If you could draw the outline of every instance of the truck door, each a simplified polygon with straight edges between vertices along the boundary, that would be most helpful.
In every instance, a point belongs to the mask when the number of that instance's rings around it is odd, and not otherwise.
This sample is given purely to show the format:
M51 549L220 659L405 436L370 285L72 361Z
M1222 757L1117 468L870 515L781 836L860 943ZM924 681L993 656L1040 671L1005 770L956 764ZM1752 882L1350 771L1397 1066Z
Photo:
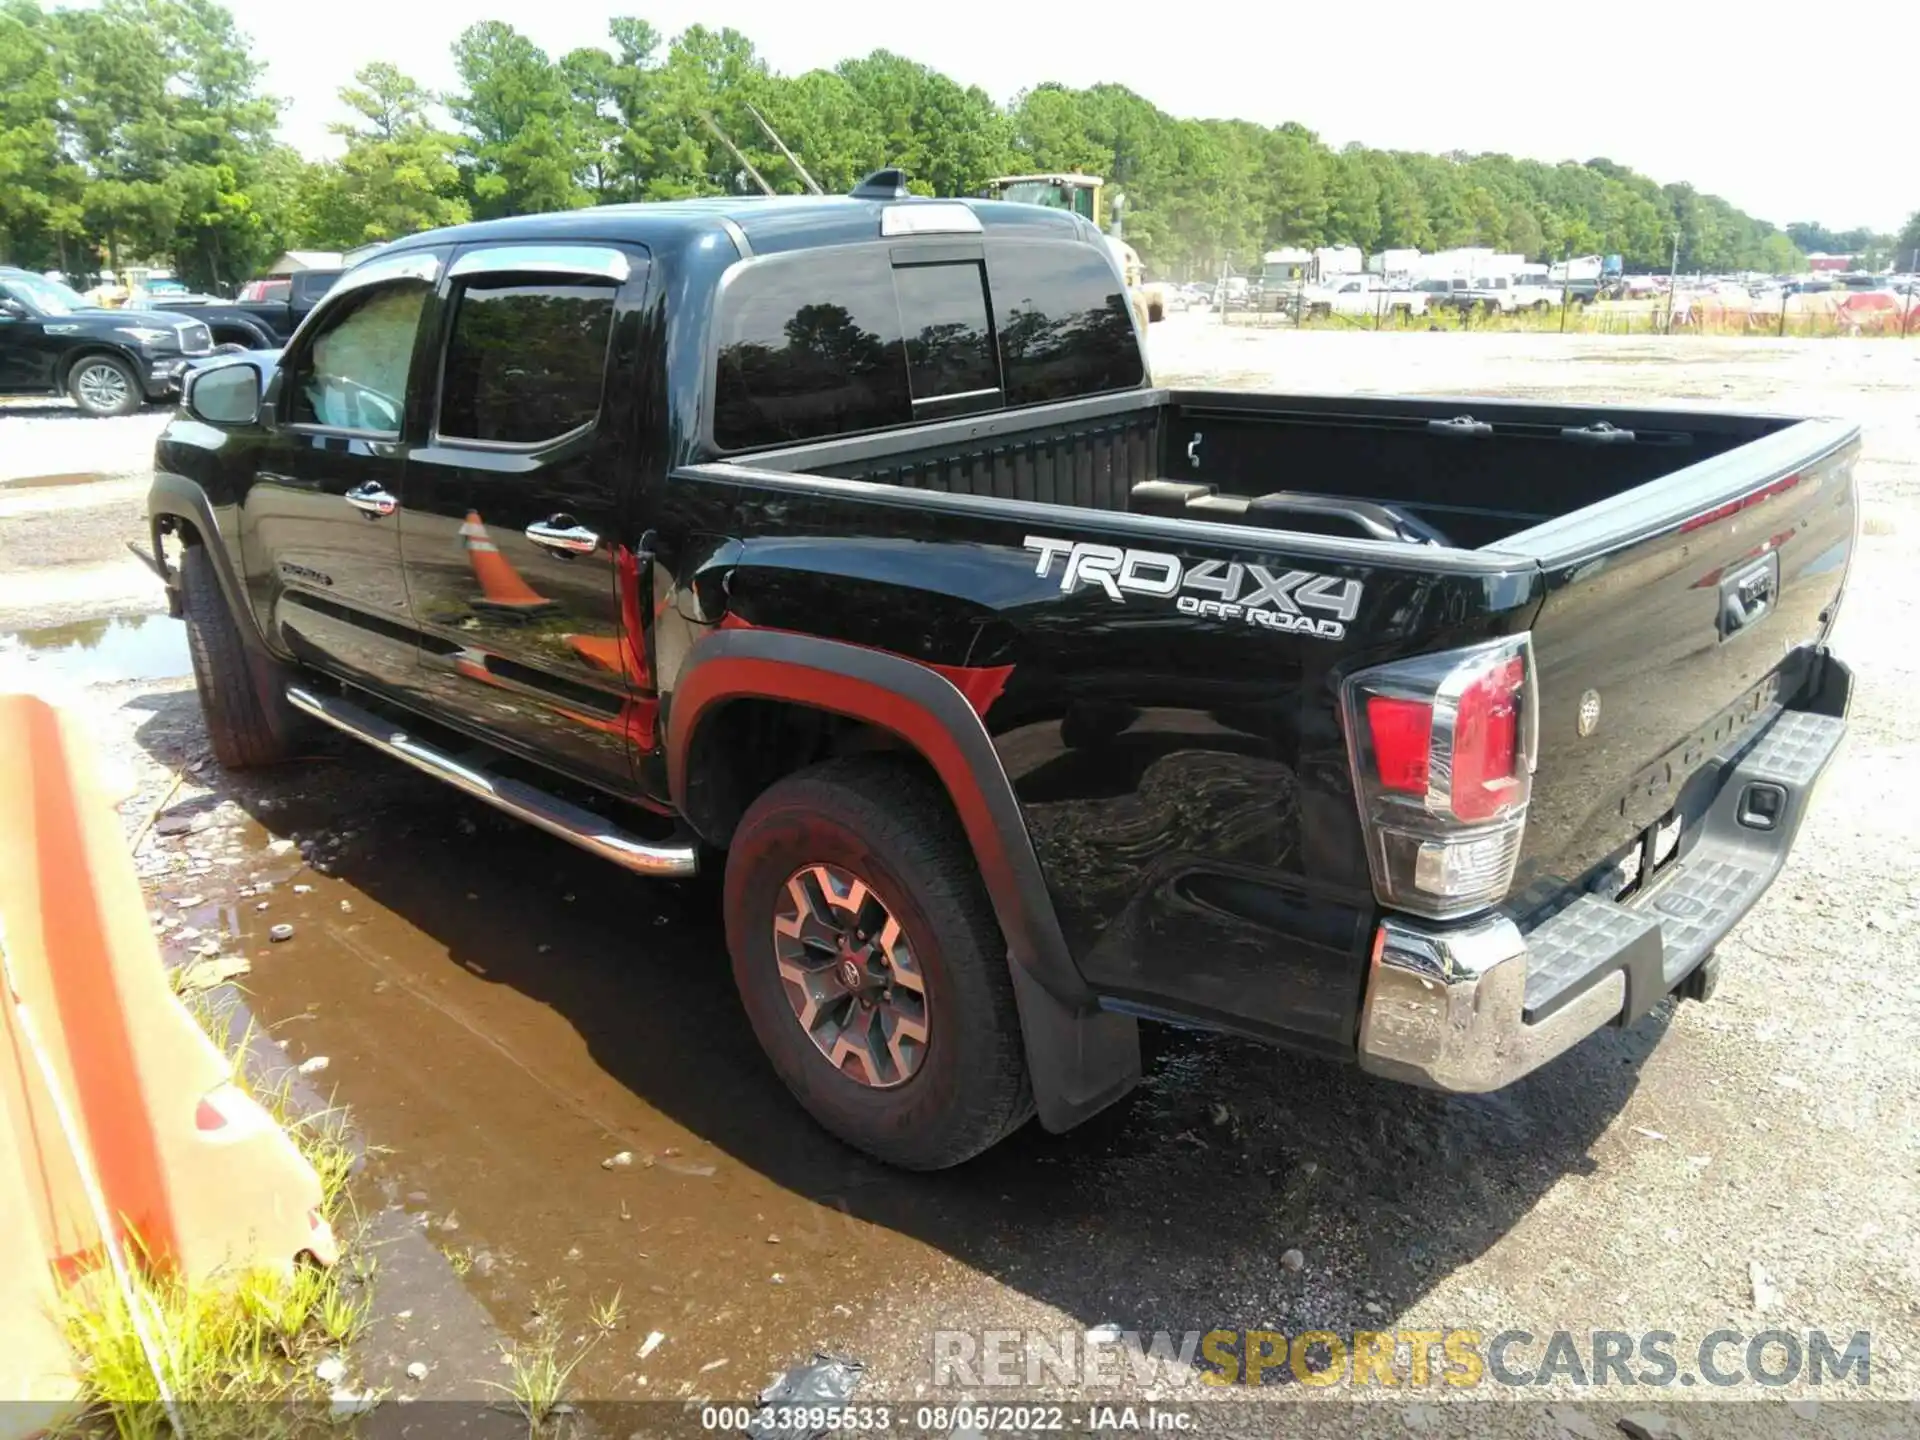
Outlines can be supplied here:
M416 663L415 637L401 565L397 516L409 452L418 439L429 370L426 325L446 251L413 251L368 263L329 297L314 326L284 357L270 391L250 484L241 498L243 562L262 626L312 663L388 690L404 688Z
M640 251L600 245L497 244L457 253L441 286L439 382L428 443L412 455L400 540L423 647L418 683L428 709L490 741L619 791L634 788L629 744L652 748L653 695L639 619L643 558L622 525L622 478L636 472L641 399L636 366L648 264Z

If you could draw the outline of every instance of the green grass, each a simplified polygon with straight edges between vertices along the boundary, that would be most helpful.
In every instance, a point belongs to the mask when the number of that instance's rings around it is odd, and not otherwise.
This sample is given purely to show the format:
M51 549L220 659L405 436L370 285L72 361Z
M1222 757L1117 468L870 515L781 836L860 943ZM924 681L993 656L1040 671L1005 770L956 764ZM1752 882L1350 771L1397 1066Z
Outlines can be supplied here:
M95 1272L66 1289L63 1320L78 1363L82 1408L72 1429L94 1435L107 1429L133 1440L170 1434L159 1381L190 1419L192 1436L256 1435L296 1425L297 1412L284 1401L326 1403L331 1389L314 1374L319 1361L350 1346L365 1326L371 1259L343 1252L355 1232L348 1186L354 1161L344 1109L297 1114L291 1102L292 1073L271 1088L253 1084L243 1058L253 1031L232 1036L232 1010L220 1010L206 994L186 994L183 1001L232 1062L232 1079L272 1113L316 1171L322 1188L322 1212L343 1244L342 1260L329 1270L303 1260L286 1271L264 1269L194 1285L134 1264L131 1303L107 1271ZM153 1345L158 1372L149 1358L140 1321Z
M528 1341L502 1351L511 1375L507 1382L490 1382L508 1396L527 1423L530 1438L564 1412L567 1390L573 1374L590 1352L617 1329L626 1315L619 1290L606 1302L590 1302L587 1333L568 1344L564 1334L564 1304L558 1282L551 1282L537 1303Z

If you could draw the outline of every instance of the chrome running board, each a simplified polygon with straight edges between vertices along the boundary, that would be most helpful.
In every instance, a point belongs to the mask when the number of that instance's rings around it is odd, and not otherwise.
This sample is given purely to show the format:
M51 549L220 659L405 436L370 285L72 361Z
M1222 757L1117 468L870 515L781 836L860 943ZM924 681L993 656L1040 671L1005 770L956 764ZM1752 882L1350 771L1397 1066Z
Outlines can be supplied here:
M393 723L337 697L317 695L299 686L288 686L285 693L290 704L301 711L496 808L632 872L655 878L687 877L697 873L697 847L689 841L649 842L628 834L603 817L524 782L477 769L411 737Z

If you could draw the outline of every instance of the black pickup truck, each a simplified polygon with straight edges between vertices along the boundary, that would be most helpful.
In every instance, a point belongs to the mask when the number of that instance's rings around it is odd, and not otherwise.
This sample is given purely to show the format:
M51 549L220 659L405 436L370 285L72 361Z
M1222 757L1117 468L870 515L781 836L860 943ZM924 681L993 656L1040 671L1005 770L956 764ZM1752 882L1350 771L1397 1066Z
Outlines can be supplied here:
M192 315L208 326L215 344L236 346L251 350L275 350L284 345L308 314L331 289L344 271L337 269L315 269L248 282L233 302L201 297L155 297L153 307Z
M295 725L319 720L631 870L658 877L721 869L730 960L751 1022L779 1075L825 1128L891 1163L929 1169L965 1160L1027 1119L1066 1130L1136 1083L1140 1018L1236 1031L1456 1092L1504 1086L1603 1026L1633 1024L1671 994L1707 995L1717 944L1776 877L1847 722L1851 672L1826 649L1855 541L1857 429L1840 421L1547 404L1179 391L1153 387L1119 273L1090 225L1038 206L909 199L885 176L846 197L691 201L495 221L406 239L344 277L284 351L202 370L158 448L151 511L158 565L184 615L214 748L232 766L288 757Z

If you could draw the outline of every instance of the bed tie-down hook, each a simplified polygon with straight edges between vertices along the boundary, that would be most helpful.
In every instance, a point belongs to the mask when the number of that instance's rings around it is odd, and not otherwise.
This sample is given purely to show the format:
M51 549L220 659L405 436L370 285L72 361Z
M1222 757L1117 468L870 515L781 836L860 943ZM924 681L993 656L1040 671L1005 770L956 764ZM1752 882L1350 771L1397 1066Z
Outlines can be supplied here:
M1186 449L1186 454L1191 468L1198 468L1200 464L1198 451L1203 439L1202 433L1196 432L1191 438Z

